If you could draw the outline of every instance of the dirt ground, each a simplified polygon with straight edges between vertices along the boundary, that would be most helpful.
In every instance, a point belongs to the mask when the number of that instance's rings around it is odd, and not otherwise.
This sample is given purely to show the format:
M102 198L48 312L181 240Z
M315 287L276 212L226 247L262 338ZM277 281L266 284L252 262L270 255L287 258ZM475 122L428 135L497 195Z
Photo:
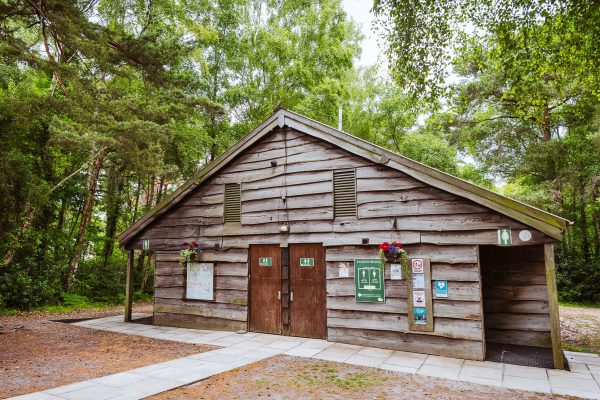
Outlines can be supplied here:
M209 346L186 344L88 329L50 321L56 319L79 318L95 318L122 314L122 307L98 311L83 310L67 314L32 313L0 317L0 399L41 390L139 367L213 349ZM562 398L548 395L502 389L479 385L404 374L370 368L316 360L279 356L212 377L204 381L152 397L158 399L291 399L404 399L425 398L466 400L487 398L502 399L529 399ZM579 351L600 352L600 309L560 306L564 348ZM151 312L151 304L136 304L134 312Z
M560 306L561 334L563 342L563 348L575 351L585 351L600 354L600 308Z
M95 318L122 314L122 307L99 311L84 310L66 314L29 313L17 316L0 316L0 398L10 397L46 389L136 368L214 349L210 346L186 344L89 329L59 323L51 322L52 319L75 318ZM135 306L134 312L151 312L151 305L145 304Z
M212 377L206 380L151 397L151 399L170 400L193 399L197 400L238 399L308 399L312 400L321 399L333 400L338 399L369 400L392 399L396 400L433 399L479 400L484 399L507 400L526 399L530 400L553 399L566 399L567 397L555 396L500 388L386 371L374 368L355 366L340 363L284 356L278 356Z

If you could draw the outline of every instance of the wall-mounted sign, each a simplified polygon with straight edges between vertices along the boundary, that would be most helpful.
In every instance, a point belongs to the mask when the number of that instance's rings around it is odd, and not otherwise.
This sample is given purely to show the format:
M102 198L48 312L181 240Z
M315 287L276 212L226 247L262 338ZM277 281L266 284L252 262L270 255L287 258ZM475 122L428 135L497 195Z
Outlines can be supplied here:
M349 267L348 263L341 263L339 264L338 277L341 278L345 278L349 277Z
M426 306L425 299L425 291L420 290L416 290L414 291L413 292L413 305L416 307L424 307Z
M186 299L205 300L213 300L214 276L214 263L189 263L187 268L186 287Z
M143 246L143 250L149 250L149 239L143 239L143 243L142 241Z
M414 307L414 323L417 324L423 325L427 324L427 309L424 307Z
M532 236L531 232L528 230L521 230L519 233L519 239L524 242L531 240Z
M499 228L498 231L498 244L501 246L508 246L512 245L512 236L510 228Z
M300 258L300 266L303 267L314 267L315 263L314 262L314 258Z
M272 258L270 257L259 257L259 266L263 267L268 267L272 266Z
M423 259L413 259L411 265L412 263L412 270L413 274L422 274L423 272Z
M440 298L447 298L448 296L448 285L446 280L439 280L435 281L435 297Z
M402 265L400 264L391 264L390 267L390 279L393 280L402 280Z
M424 289L425 287L425 283L424 274L416 274L414 275L413 276L413 289Z
M385 289L383 273L380 260L378 258L374 259L355 259L354 263L355 283L355 298L357 302L385 302Z

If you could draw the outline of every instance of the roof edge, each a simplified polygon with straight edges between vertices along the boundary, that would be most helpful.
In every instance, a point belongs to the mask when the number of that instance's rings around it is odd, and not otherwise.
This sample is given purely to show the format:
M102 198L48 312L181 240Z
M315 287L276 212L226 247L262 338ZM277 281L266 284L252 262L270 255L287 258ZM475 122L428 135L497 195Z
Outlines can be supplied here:
M571 221L527 204L492 191L483 187L421 163L307 117L283 108L278 108L275 112L216 159L205 166L196 174L135 222L118 236L117 240L123 246L157 217L167 211L201 183L223 167L244 150L251 146L276 127L288 126L309 135L319 138L376 163L400 170L416 179L449 192L469 199L535 228L558 240L562 240L562 232Z

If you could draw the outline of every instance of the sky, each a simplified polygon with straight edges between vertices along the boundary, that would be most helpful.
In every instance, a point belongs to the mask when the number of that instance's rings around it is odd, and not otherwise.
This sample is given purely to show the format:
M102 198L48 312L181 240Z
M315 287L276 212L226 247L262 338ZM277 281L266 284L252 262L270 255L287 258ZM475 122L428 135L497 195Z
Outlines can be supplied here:
M377 37L372 31L372 24L374 17L370 10L373 4L372 0L343 0L342 2L343 6L350 17L359 25L364 36L362 44L362 50L361 57L359 61L359 65L364 66L374 65L378 63L378 56L382 59L381 54L381 48L378 44Z

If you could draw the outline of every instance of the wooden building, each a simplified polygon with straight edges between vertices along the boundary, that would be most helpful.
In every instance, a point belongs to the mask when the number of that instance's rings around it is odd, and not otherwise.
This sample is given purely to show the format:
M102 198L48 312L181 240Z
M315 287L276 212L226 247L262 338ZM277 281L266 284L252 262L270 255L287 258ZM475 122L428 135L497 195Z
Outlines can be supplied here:
M133 251L146 246L155 253L154 323L160 325L263 332L296 336L324 338L332 341L480 360L486 359L486 342L505 343L552 348L555 367L563 368L555 277L553 244L559 240L569 221L490 191L414 161L290 111L281 108L119 236L120 244L129 250L128 290L131 284ZM412 279L391 279L389 265L385 265L385 301L357 302L353 263L357 259L377 259L378 243L395 240L402 242L410 258L425 261L425 292L429 314L425 326L414 325ZM196 277L189 265L180 265L180 252L190 241L197 241L202 249L195 261L205 270ZM208 296L199 300L189 283L200 276L200 285L210 284ZM446 296L435 294L431 282L447 282ZM131 316L130 300L125 318Z

